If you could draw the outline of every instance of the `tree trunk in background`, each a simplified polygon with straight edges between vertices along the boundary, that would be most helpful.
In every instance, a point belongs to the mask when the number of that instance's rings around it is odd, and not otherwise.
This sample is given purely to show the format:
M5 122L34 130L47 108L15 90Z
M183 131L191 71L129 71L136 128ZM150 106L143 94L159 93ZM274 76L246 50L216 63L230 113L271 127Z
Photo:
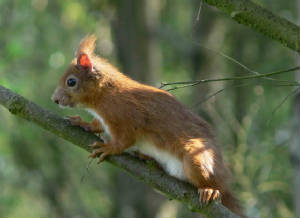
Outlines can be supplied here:
M160 66L161 52L156 38L153 33L159 21L160 1L158 0L149 1L143 0L122 0L116 2L116 6L117 12L115 21L113 23L114 35L116 39L118 55L121 63L123 72L129 75L136 80L150 84L154 84L158 81Z
M54 214L58 217L69 217L69 212L65 209L64 205L60 202L61 196L65 187L67 179L67 173L63 162L64 158L59 146L53 141L49 141L46 137L44 144L52 144L48 148L46 156L40 155L39 157L38 152L34 152L29 148L30 144L26 143L20 135L14 135L11 139L10 145L16 165L20 167L20 168L24 174L24 181L19 181L27 186L26 176L32 174L34 179L38 179L41 183L40 189L41 195L48 202L49 206L49 214ZM45 174L43 170L43 161L47 161L53 164L48 166L53 167L53 174L49 175Z
M216 30L215 25L218 20L211 17L217 18L206 7L203 3L200 11L200 0L194 0L193 5L195 9L192 18L191 22L193 25L191 31L193 35L193 41L197 42L201 45L204 45L208 47L215 47L219 45L219 43L214 41L216 39L212 36ZM209 55L209 51L202 47L193 45L191 41L192 48L191 53L189 58L190 60L192 69L191 80L197 80L205 78L213 78L216 72L214 71L213 61L208 61L209 59L207 56ZM197 113L204 117L205 119L210 120L211 118L203 108L201 103L210 94L211 86L214 86L215 84L201 84L193 88L194 90L192 95L191 102L195 102L197 106L192 109ZM212 45L210 45L209 41L212 41ZM221 30L220 35L224 34ZM195 103L191 104L195 106ZM197 16L200 12L199 17ZM197 103L200 103L199 106Z
M300 149L299 151L300 138L299 134L300 130L300 118L299 114L300 102L300 94L298 94L295 99L294 111L293 112L294 114L293 119L295 128L292 129L294 132L295 137L292 145L293 149L292 150L292 155L296 154L296 158L294 159L297 160L293 162L294 168L294 185L295 189L294 196L294 205L295 209L294 209L296 217L300 217ZM300 79L299 72L297 72L296 75L296 79L298 80ZM299 1L297 1L297 5L298 11L299 13L300 6ZM295 59L295 63L299 63L299 59L297 56ZM294 150L296 153L293 153ZM298 15L298 19L299 21L299 17Z
M300 130L300 119L299 115L300 101L300 95L296 95L298 96L295 99L295 103L294 107L292 123L293 123L291 131L292 132L291 153L291 159L294 170L294 186L293 190L294 196L293 195L294 205L294 209L296 217L300 217L300 152L299 148L300 140L299 134Z
M189 58L191 62L192 71L191 74L191 79L193 80L197 80L205 77L205 74L204 69L208 67L209 63L206 61L206 54L204 50L198 47L193 47ZM200 15L203 13L203 9L201 9L199 19L198 21L195 13L192 17L191 23L194 24L191 31L193 35L193 40L198 41L202 42L206 41L209 35L209 31L208 30L211 25L214 19L210 19L210 23L206 18L208 17ZM206 85L198 85L193 93L192 99L193 98L194 100L191 99L193 103L195 99L203 99L209 91L209 87ZM194 8L199 8L199 1L195 0L193 2ZM202 112L201 107L197 107L197 112Z
M239 124L240 123L241 125L244 116L246 115L247 102L245 102L246 97L248 92L245 87L238 87L241 85L241 81L237 81L239 80L233 82L234 88L233 87L233 92L235 96L234 100L235 116ZM247 35L243 32L237 32L234 34L237 40L236 40L236 44L234 44L231 56L237 58L241 63L245 63L244 58L244 47L245 45L244 40L238 40L240 38L247 38ZM241 67L236 65L232 65L232 70L234 73L233 77L234 76L241 76Z
M121 0L115 2L116 9L117 13L112 25L114 34L118 57L121 65L120 67L123 72L138 81L152 85L159 81L160 62L161 56L158 41L153 33L159 22L160 0L154 0L150 1L144 0ZM155 193L151 189L130 176L120 172L115 177L114 207L116 208L113 212L112 217L155 217L157 211L165 198Z
M300 94L298 94L294 99L293 111L293 115L291 117L291 123L292 123L290 131L291 133L291 160L293 168L294 182L293 193L294 193L293 197L294 205L294 212L296 216L296 217L300 217L300 149L299 151L300 138L299 134L300 130L300 118L299 114L300 102ZM297 72L296 77L297 80L299 80L299 72Z

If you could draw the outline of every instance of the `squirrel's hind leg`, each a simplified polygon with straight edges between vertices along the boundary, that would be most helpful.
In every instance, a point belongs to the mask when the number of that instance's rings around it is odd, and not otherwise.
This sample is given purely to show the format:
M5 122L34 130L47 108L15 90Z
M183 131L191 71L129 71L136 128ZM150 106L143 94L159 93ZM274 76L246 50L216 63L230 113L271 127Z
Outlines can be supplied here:
M207 203L213 200L220 200L223 190L226 189L226 169L219 163L223 161L221 160L215 159L219 157L215 150L213 148L204 145L200 142L195 142L194 140L193 145L189 146L189 148L184 155L183 160L183 167L185 175L190 183L194 185L198 188L199 198L200 203Z
M188 148L183 157L183 166L184 172L189 182L198 188L199 198L200 203L207 203L213 200L221 200L221 203L232 211L242 216L243 216L242 209L239 203L236 199L228 189L227 185L228 175L228 170L225 166L222 159L221 155L213 147L204 145L200 142L194 141Z

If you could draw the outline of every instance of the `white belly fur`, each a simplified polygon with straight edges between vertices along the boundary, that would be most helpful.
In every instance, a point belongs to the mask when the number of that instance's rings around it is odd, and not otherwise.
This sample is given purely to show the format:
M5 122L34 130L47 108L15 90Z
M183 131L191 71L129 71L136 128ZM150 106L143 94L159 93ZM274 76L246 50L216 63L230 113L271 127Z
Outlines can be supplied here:
M139 141L133 146L126 150L129 152L132 151L137 151L152 158L156 160L160 165L168 174L177 178L181 180L187 181L187 179L184 173L182 161L177 158L169 153L169 152L159 149L151 143L143 140ZM92 114L95 118L99 120L102 125L103 128L105 133L105 137L111 138L110 137L110 131L108 127L105 123L102 117L99 116L94 110L90 109L86 109L88 112Z
M105 123L102 117L93 110L88 108L85 109L95 118L100 122L102 127L104 131L104 138L105 140L109 140L110 138L110 131L108 127Z
M180 160L176 157L170 154L169 152L159 149L151 143L150 143L146 141L140 141L126 151L137 151L152 158L156 160L160 165L168 174L177 178L184 181L188 181L184 173L182 161Z

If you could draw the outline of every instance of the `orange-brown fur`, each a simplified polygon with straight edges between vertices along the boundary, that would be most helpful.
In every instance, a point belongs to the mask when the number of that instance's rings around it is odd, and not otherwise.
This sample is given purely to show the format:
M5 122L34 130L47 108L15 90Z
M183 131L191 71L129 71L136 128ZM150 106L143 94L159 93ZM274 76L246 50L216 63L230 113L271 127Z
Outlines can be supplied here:
M199 189L200 195L200 200L204 202L215 199L221 196L222 203L233 211L240 214L241 210L236 201L229 191L227 184L229 174L217 145L214 134L208 123L193 113L177 100L168 92L134 81L118 71L117 69L101 58L93 54L95 37L91 36L84 39L80 45L75 58L61 79L58 88L52 98L59 104L70 106L80 106L86 108L93 109L96 113L102 117L110 132L111 139L104 144L94 143L94 151L92 155L94 157L101 153L101 162L107 155L120 154L133 145L140 138L145 138L151 142L160 149L166 151L177 158L182 161L184 173L188 181ZM95 68L88 70L78 68L77 59L81 54L87 54ZM78 89L69 91L66 85L66 79L71 75L75 75L79 82Z

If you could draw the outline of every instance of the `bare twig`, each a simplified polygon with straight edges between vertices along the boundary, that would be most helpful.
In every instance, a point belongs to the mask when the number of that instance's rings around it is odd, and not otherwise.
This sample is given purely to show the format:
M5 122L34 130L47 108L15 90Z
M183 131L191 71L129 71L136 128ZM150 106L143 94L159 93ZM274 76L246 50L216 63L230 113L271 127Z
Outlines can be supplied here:
M226 59L232 63L240 67L246 71L256 75L263 74L259 72L254 70L242 63L238 60L234 58L219 50L204 45L196 41L192 38L184 37L175 32L171 29L166 26L162 26L164 27L158 29L157 32L158 36L172 44L174 47L180 51L180 53L184 53L188 52L191 53L195 48L195 46L200 48L218 55ZM294 81L290 81L278 79L267 77L262 77L263 79L270 80L278 82L296 82ZM186 48L187 51L186 51L182 48ZM184 45L180 46L179 45L183 43L183 44ZM182 43L178 44L178 42L179 41Z
M202 8L203 2L204 1L200 0L200 3L197 15L196 20L198 23L200 19L200 17L201 12Z
M192 41L192 43L199 47L201 47L205 49L221 56L233 63L239 66L250 73L257 75L261 75L262 73L259 72L251 69L247 66L236 59L228 55L221 51L205 46L195 41ZM263 77L263 79L265 79L280 82L290 82L292 81L283 80L267 77Z
M251 75L245 76L235 77L231 77L215 79L206 79L191 81L171 82L168 83L162 82L160 88L163 88L167 86L176 85L182 85L180 86L176 86L166 90L168 90L168 91L177 89L182 88L193 86L197 85L201 83L215 82L224 81L243 80L253 79L264 78L280 74L284 74L283 73L295 71L300 69L300 66L299 66L297 67L296 67L284 70L278 71L262 74ZM286 81L289 82L291 84L295 85L300 86L300 83L297 81Z
M89 172L89 171L91 164L94 160L95 159L90 159L86 165L84 174L81 176L80 183L83 183L86 176Z
M297 88L289 92L280 102L272 111L271 118L268 120L267 125L269 125L274 115L279 109L288 99L290 97L297 94L298 92L299 94L300 87L297 87Z
M245 84L231 85L218 90L215 92L211 94L210 94L194 104L193 106L192 104L192 108L198 107L200 105L207 101L211 98L216 96L217 95L221 93L227 89L235 87L235 88L238 87L246 86L251 85L251 83L247 83Z

